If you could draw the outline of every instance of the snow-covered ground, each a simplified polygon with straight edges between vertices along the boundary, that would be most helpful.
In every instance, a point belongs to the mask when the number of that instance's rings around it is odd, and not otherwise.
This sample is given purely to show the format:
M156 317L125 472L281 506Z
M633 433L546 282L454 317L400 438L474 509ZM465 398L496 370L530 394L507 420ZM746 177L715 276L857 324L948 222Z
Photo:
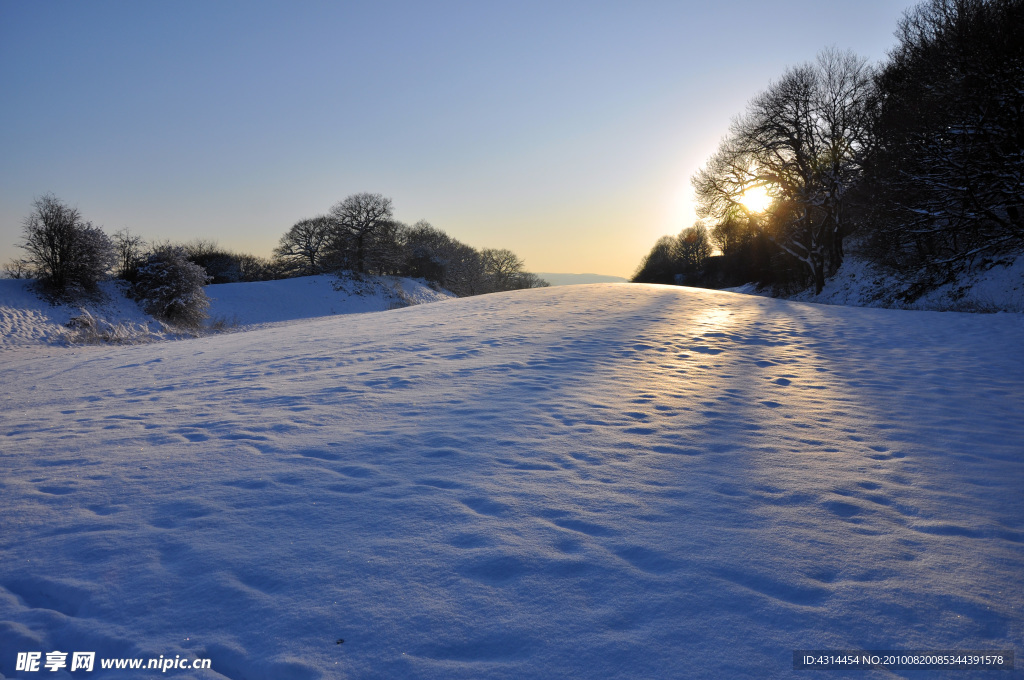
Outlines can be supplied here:
M208 285L206 291L211 300L210 314L212 318L248 326L253 325L334 315L382 311L417 304L446 300L454 297L451 293L435 291L419 280L394 277L376 277L361 281L322 275L261 282Z
M209 285L205 289L210 299L210 321L223 329L244 328L259 325L340 314L364 313L450 299L452 294L433 290L421 281L406 278L382 277L359 281L323 275L262 282ZM34 292L28 280L0 279L0 349L46 344L55 345L77 344L96 340L98 335L126 344L179 338L194 335L175 330L153 319L121 291L117 281L102 282L100 297L75 304L52 305ZM86 333L69 322L81 317L87 312L95 321L96 333Z
M0 354L0 671L6 678L69 677L65 671L16 672L17 653L94 651L101 658L209 658L212 671L167 670L167 677L287 680L302 678L712 678L837 677L832 673L792 670L793 649L1022 650L1024 587L1024 315L916 312L824 306L687 288L634 285L589 285L512 292L370 314L321 318L190 340L129 346L23 346ZM71 677L154 677L157 671L100 670ZM936 673L857 671L857 678L934 677ZM994 677L990 671L954 671L945 677Z
M0 279L0 351L15 347L70 344L76 340L76 330L68 325L72 319L83 315L83 306L95 317L101 319L108 330L117 330L125 341L144 341L162 339L172 336L167 329L141 310L136 303L123 295L114 281L101 283L102 297L76 305L52 305L34 292L30 280Z
M863 258L852 256L845 259L838 272L827 280L824 288L820 294L815 295L812 288L791 297L790 299L810 302L856 306L897 308L944 311L991 312L1004 311L1024 313L1024 256L1019 256L1008 263L962 273L955 281L933 289L910 303L901 300L901 296L908 287L906 283ZM746 293L757 293L749 286L733 290Z

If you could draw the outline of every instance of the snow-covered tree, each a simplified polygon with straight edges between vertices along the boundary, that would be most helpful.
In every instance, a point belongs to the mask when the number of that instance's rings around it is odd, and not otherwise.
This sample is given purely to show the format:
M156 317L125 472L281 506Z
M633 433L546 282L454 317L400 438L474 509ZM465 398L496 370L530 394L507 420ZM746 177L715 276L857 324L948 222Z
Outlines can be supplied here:
M182 247L162 247L151 253L140 267L133 288L133 294L146 312L169 323L192 328L198 328L206 318L210 302L203 288L211 279L202 267L190 261Z

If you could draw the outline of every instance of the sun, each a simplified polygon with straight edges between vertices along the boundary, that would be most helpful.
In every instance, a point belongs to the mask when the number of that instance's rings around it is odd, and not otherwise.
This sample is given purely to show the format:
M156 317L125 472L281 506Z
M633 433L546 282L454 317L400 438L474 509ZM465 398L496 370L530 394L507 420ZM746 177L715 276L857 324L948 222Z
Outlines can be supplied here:
M744 191L740 199L740 203L750 212L755 213L760 213L765 211L771 204L773 200L764 186L752 186Z

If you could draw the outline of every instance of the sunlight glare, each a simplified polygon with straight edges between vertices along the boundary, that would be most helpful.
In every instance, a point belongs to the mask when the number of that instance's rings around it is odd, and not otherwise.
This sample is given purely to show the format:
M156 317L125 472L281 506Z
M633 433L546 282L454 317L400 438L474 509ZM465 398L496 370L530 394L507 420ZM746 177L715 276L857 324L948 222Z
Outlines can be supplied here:
M771 204L773 199L769 194L766 188L762 186L754 186L745 190L742 195L740 202L749 212L756 213L764 212Z

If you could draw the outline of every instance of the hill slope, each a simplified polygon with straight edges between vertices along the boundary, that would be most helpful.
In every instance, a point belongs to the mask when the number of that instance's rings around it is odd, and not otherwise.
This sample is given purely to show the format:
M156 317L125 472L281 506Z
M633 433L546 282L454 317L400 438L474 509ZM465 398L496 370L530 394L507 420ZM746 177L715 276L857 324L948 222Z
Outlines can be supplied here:
M1021 643L1024 572L1024 360L1024 318L830 307L676 287L592 285L497 294L375 314L325 318L187 341L126 347L28 348L7 351L0 366L0 466L0 675L36 678L13 670L18 652L96 651L96 678L128 677L123 670L100 671L101 657L208 657L214 671L173 671L175 678L637 678L791 677L793 649L1008 649Z
M246 327L325 316L382 311L404 306L452 299L451 293L434 291L419 280L394 277L374 277L361 281L322 275L270 281L211 285L204 287L211 302L209 312L212 322L232 327ZM69 326L71 320L87 312L95 319L100 331L117 342L127 344L184 337L188 335L166 326L144 312L136 302L126 297L115 280L101 283L102 296L95 300L84 300L76 304L52 305L32 291L31 281L0 279L0 349L46 344L63 345L87 342L96 338Z

